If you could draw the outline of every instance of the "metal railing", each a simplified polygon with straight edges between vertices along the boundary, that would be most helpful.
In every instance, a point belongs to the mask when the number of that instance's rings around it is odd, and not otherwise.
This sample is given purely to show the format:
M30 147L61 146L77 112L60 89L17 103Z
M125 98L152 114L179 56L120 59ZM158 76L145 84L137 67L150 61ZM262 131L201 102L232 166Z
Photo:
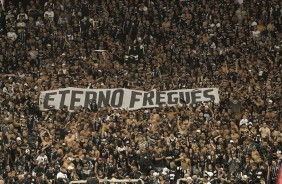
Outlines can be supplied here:
M109 180L107 179L99 179L99 183L107 182L112 183L127 183L131 182L135 183L140 182L143 184L144 184L144 181L140 179L117 179L113 178ZM87 180L80 180L76 181L72 181L68 184L82 184L87 183Z

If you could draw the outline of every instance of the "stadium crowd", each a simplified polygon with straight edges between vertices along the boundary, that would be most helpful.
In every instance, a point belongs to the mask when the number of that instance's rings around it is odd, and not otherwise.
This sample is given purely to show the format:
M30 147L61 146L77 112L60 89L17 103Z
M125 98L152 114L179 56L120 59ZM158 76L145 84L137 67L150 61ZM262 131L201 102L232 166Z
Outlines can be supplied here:
M4 5L0 5L0 110L1 114L0 139L0 183L23 184L67 183L74 180L85 180L91 177L124 179L122 178L141 179L146 183L164 183L213 184L228 183L275 184L282 159L281 86L282 38L282 1L278 0L90 0L1 0ZM125 88L149 91L153 89L162 90L207 88L211 87L218 88L220 92L220 104L210 103L187 105L183 103L172 107L162 104L157 108L130 111L126 109L98 108L94 101L88 108L77 107L74 112L68 112L67 107L40 112L38 105L39 92L66 87L89 88Z

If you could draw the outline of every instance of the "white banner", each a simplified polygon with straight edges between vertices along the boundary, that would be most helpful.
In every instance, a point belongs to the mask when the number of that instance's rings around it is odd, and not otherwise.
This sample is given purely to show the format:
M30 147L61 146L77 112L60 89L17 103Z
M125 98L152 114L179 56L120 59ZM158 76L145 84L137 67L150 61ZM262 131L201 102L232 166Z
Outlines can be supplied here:
M170 106L181 103L192 104L212 101L213 102L218 103L219 101L218 89L216 88L185 89L178 90L164 91L158 91L154 90L149 92L136 90L124 89L116 88L118 89L92 89L70 88L66 88L62 89L46 91L42 91L39 100L40 110L44 111L49 110L51 106L56 109L61 109L66 105L71 112L77 107L81 106L85 108L89 108L92 101L96 101L98 108L105 107L109 105L114 109L125 109L134 110L142 108L150 108L157 107L162 104L166 104Z

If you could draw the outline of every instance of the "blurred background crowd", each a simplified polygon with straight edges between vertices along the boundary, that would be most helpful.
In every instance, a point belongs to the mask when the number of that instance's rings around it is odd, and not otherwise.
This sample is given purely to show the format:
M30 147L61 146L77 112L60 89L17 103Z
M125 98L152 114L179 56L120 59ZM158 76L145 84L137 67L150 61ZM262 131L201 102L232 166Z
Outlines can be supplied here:
M123 179L124 178L141 179L146 183L166 183L213 184L226 183L275 184L282 159L281 88L282 34L282 1L276 0L91 0L1 0L0 11L0 126L0 182L22 184L67 183L74 180L85 180L90 177ZM67 108L40 112L38 106L38 98L41 91L56 89L70 87L94 89L99 88L127 88L148 91L153 90L194 89L208 87L218 88L220 92L220 103L194 104L190 105L181 104L171 107L162 104L157 108L132 111L107 107L99 109L77 107L74 112L68 112Z

